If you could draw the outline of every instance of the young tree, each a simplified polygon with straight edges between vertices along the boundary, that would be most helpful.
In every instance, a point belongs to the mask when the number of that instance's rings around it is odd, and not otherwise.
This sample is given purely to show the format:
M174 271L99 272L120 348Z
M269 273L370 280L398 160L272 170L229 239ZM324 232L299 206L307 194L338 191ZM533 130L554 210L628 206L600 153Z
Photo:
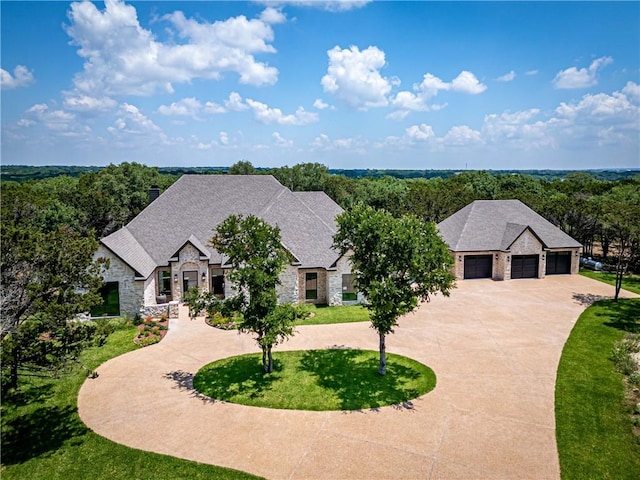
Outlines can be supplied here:
M386 211L376 210L367 206L359 205L337 217L339 231L334 237L334 246L343 253L352 252L351 260L358 290L366 296L366 307L370 310L372 326L379 335L380 366L379 375L386 375L386 335L392 333L399 317L415 310L419 301L429 301L431 295L440 292L447 297L454 284L454 277L450 271L453 261L447 244L439 237L435 223L426 223L413 216L394 217Z
M282 245L279 229L254 216L230 215L218 227L210 243L219 253L228 258L228 262L233 266L228 278L236 287L237 294L225 300L216 300L222 313L240 312L243 317L239 330L256 334L256 341L261 348L264 373L273 372L272 347L283 341L294 333L293 322L296 318L296 309L289 305L278 305L276 287L280 283L279 275L291 257ZM209 305L209 311L213 310Z
M49 226L44 231L40 222L43 206L38 196L33 196L29 190L20 188L4 190L2 201L2 220L0 258L0 305L2 312L0 323L0 338L3 350L3 376L8 372L10 387L17 387L19 369L27 351L39 340L32 325L26 325L37 314L40 333L57 331L56 339L64 345L72 331L67 328L67 322L74 314L88 310L92 306L101 302L96 292L102 281L99 275L100 266L92 258L98 244L93 238L83 236L65 225Z
M611 191L597 198L597 203L600 209L602 226L612 241L612 246L616 257L615 270L616 274L614 299L617 301L622 284L622 280L628 269L629 264L640 255L640 190L637 183L614 187Z

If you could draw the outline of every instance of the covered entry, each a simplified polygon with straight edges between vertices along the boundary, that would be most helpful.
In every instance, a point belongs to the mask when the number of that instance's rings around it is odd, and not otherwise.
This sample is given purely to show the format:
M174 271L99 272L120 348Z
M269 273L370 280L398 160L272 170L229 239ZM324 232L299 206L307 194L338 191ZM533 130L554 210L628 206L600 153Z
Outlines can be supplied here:
M528 278L537 278L538 276L539 255L513 255L511 263L511 279Z
M464 257L464 279L488 278L492 278L492 255L468 255Z
M546 275L559 274L569 274L571 266L571 252L567 251L562 252L548 252L546 262Z

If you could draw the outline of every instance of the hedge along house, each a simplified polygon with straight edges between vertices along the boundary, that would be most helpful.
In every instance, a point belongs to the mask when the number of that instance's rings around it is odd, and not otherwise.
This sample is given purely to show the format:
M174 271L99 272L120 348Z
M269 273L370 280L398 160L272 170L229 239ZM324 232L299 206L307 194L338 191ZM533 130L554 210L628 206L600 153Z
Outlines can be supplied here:
M579 269L580 252L582 245L518 200L477 200L468 205L438 224L443 238L449 246L455 259L455 276L459 279L490 278L497 280L504 280L524 278L543 278L547 275L560 274L577 274Z
M194 287L213 292L223 298L233 293L233 286L224 279L231 265L208 243L218 225L231 214L254 215L280 229L283 246L291 253L293 260L282 274L278 293L280 302L328 304L335 305L360 301L353 287L350 261L331 247L337 227L335 217L343 210L323 192L293 192L279 183L274 177L265 175L184 175L161 195L150 195L153 201L126 226L101 240L96 256L109 259L109 268L102 274L105 281L104 295L116 298L120 315L134 315L141 310L145 314L156 314L181 301L186 290Z

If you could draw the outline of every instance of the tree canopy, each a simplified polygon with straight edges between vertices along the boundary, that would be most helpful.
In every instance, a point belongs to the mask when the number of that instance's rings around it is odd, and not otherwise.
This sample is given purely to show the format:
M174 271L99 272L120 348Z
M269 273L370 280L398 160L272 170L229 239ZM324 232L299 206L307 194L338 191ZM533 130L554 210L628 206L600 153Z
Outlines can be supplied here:
M225 314L238 311L243 318L239 326L240 330L254 334L263 354L263 366L265 373L271 373L273 369L271 348L295 333L293 323L297 315L296 309L290 305L279 305L276 288L280 281L278 277L291 257L281 243L279 228L270 225L256 216L229 215L218 227L210 242L217 251L227 258L233 270L227 275L236 290L235 295L222 301L211 298L208 310L213 311L217 307Z
M380 361L379 374L386 374L386 335L392 333L399 317L415 310L420 301L427 301L439 291L447 297L454 284L454 277L451 271L453 260L448 247L440 237L434 222L424 222L413 216L406 215L396 218L386 211L378 210L368 206L358 205L351 210L343 212L337 219L339 229L334 238L334 246L344 254L349 253L358 290L366 297L366 308L370 309L372 326L379 335Z

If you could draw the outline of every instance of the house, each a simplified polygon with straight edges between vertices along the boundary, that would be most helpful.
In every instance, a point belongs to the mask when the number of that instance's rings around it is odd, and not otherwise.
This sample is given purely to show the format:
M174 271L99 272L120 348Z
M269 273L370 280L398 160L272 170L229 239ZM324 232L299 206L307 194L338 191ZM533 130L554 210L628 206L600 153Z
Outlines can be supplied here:
M103 274L105 282L103 297L113 299L118 311L113 314L134 315L142 309L143 314L157 314L180 301L188 288L198 287L203 291L212 291L222 298L231 295L233 286L224 280L231 265L208 243L218 225L231 214L254 215L279 228L284 247L291 253L294 261L282 272L278 292L280 302L329 304L333 305L357 302L359 298L353 287L350 261L331 246L337 227L334 219L343 210L323 192L293 192L279 183L272 175L184 175L163 193L151 192L153 201L126 226L101 240L96 256L109 259L109 267Z
M518 200L477 200L468 205L438 224L441 234L455 258L455 276L459 279L490 278L497 280L505 280L523 278L543 278L547 275L560 274L578 274L581 244L552 224Z

